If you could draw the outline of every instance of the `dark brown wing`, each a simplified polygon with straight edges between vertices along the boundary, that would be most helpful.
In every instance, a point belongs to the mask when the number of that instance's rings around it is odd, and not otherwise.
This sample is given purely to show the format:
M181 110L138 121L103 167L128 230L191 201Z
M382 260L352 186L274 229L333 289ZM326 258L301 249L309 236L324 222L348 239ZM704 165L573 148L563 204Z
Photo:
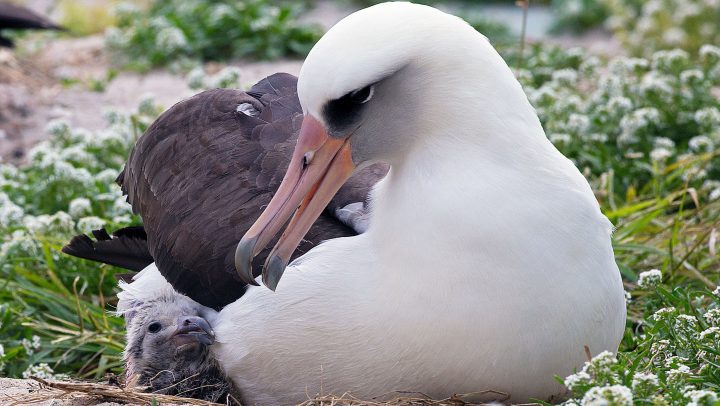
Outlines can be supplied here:
M128 163L118 179L134 211L142 216L148 239L148 248L161 272L176 289L204 305L219 308L241 297L246 287L237 276L234 265L234 253L237 243L261 213L278 187L287 168L302 120L302 114L296 92L296 78L287 74L275 74L259 83L246 93L238 90L218 89L207 91L175 105L158 118L138 141L129 158ZM297 257L323 240L355 234L330 215L322 215L295 252ZM259 113L255 117L236 111L239 104L250 103ZM258 275L269 249L256 257L254 265ZM374 183L366 185L365 194Z
M27 8L6 2L0 2L0 29L12 28L15 29L60 29L60 27L45 17Z
M5 2L0 2L0 31L4 29L62 29L45 17L31 10L24 7ZM9 39L0 37L0 44L4 46L12 46L12 43Z
M114 231L111 237L104 229L92 231L95 241L86 235L77 235L62 249L63 253L77 257L101 262L135 271L139 271L146 267L153 262L153 258L148 250L147 237L142 227L128 227Z

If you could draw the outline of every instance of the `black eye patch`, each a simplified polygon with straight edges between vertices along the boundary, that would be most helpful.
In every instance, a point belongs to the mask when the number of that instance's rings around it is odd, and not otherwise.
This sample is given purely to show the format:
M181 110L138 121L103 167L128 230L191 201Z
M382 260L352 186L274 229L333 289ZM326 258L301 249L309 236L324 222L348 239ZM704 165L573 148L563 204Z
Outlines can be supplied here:
M359 118L366 103L371 100L374 93L374 84L352 91L337 99L327 102L323 109L323 115L331 133L342 136L344 131L353 125Z

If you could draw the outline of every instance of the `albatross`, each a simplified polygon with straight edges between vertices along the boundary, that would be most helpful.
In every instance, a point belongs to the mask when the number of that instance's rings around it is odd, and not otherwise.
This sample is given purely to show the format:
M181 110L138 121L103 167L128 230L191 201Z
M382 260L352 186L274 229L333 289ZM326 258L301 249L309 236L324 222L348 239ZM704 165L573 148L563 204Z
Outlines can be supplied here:
M461 19L428 6L405 3L385 3L356 12L332 27L311 50L299 73L298 92L304 118L290 165L273 200L237 245L235 261L239 275L253 284L251 259L282 231L262 270L262 280L270 289L255 286L219 313L214 325L218 341L213 349L227 376L238 386L247 404L289 404L304 400L307 393L351 393L362 398L398 390L418 391L439 399L457 393L491 390L506 393L508 402L524 402L531 398L549 399L563 391L553 376L569 374L586 360L585 346L593 353L617 350L625 325L625 298L611 243L612 225L601 212L590 186L575 166L551 144L518 81L488 40ZM372 190L370 224L365 234L326 241L286 266L293 249L336 191L351 174L377 161L391 164L390 173Z
M85 235L77 235L62 250L67 254L141 272L132 279L126 273L119 296L118 313L125 318L127 343L124 355L127 381L159 393L177 394L219 402L235 390L220 370L209 349L215 339L211 323L218 309L242 296L246 284L234 272L233 247L269 202L289 163L302 119L294 75L279 73L262 80L246 92L233 89L217 89L206 91L178 103L162 114L139 139L117 181L136 212L143 218L144 224L117 230L110 235L104 230L93 230L94 240ZM369 189L388 171L386 166L376 165L357 175L338 193L293 255L298 256L325 239L354 235L367 225L364 205Z
M254 223L235 237L217 234L217 247L237 244L237 248L218 254L234 262L238 279L253 286L238 288L237 300L205 316L215 333L210 351L225 376L239 390L243 404L295 404L316 393L349 393L366 399L395 391L417 391L439 399L458 393L497 391L506 402L523 402L532 398L553 400L565 390L553 377L570 373L584 363L587 352L616 351L625 325L625 299L611 244L612 225L603 215L587 182L571 162L547 140L537 116L510 69L485 38L461 19L430 7L408 3L383 3L354 13L333 26L312 49L302 67L296 88L304 115L290 163L277 191ZM369 224L361 235L329 239L288 264L297 246L335 193L352 174L378 162L390 164L390 173L371 190ZM124 288L128 298L170 286L157 268L149 267ZM200 282L213 278L189 267L179 269L169 281L175 286L188 274ZM245 201L231 187L215 196L225 202ZM189 160L179 167L204 164L200 160ZM214 290L197 296L211 302ZM258 281L258 262L265 263ZM227 162L249 156L227 156ZM166 147L168 156L181 150ZM193 238L175 234L180 242ZM183 253L192 264L192 251ZM224 268L204 272L226 272Z

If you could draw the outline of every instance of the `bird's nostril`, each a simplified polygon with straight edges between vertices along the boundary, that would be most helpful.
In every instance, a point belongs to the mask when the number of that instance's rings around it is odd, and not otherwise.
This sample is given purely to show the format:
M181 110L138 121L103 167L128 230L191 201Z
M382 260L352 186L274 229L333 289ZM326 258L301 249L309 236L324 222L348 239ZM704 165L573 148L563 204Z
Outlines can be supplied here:
M184 326L187 326L191 324L191 320L187 319L185 319L183 323Z

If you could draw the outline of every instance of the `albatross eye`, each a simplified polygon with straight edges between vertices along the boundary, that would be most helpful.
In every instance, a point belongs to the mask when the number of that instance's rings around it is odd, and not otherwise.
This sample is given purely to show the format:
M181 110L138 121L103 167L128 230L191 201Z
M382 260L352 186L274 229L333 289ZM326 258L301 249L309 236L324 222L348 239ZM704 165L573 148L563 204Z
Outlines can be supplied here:
M374 94L374 85L370 85L363 88L352 91L349 95L352 100L357 103L362 104L366 103L371 99Z
M323 110L326 122L330 128L331 132L341 133L337 136L344 136L343 132L354 124L359 118L365 104L372 99L375 89L375 85L369 85L362 88L354 90L337 99L332 100L326 103Z
M151 333L156 333L160 331L162 327L161 323L157 322L152 322L148 327L148 331Z

